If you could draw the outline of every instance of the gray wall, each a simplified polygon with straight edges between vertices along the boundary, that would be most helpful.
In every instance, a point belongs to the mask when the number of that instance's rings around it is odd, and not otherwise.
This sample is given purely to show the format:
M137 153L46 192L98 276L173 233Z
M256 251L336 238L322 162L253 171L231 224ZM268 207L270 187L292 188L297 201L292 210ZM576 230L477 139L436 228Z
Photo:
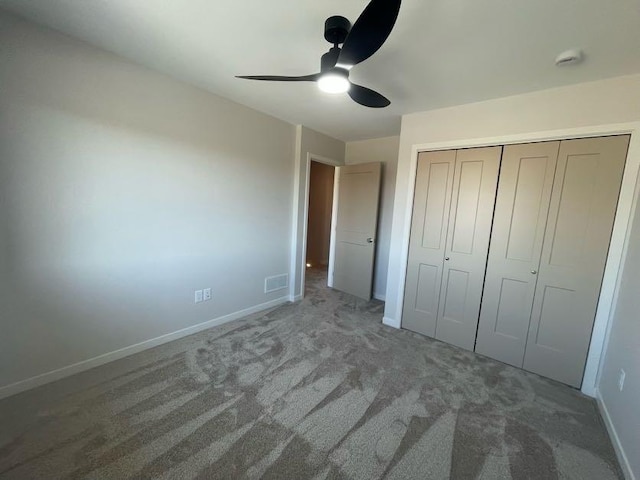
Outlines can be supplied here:
M640 208L636 208L626 259L624 264L620 289L604 360L601 370L598 388L608 414L614 424L620 442L625 448L629 466L636 478L640 478L640 417L638 410L640 403L640 238ZM625 369L626 376L623 392L619 391L618 382L620 369Z
M264 276L287 273L290 267L293 170L296 127L178 82L71 39L0 13L0 294L2 302L0 325L0 387L284 296L287 290L264 295ZM194 305L194 289L213 287L213 301Z
M346 143L345 163L349 165L361 163L382 162L382 173L379 218L376 251L376 258L374 278L374 297L384 300L386 296L389 255L395 186L399 144L400 136L387 137Z

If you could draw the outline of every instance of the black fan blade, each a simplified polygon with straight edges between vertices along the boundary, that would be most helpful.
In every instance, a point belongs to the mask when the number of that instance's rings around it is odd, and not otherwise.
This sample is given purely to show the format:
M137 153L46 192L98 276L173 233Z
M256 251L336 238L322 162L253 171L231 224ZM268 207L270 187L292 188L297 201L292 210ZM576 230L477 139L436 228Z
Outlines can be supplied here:
M242 76L236 76L236 78L247 79L251 80L272 81L285 81L289 82L302 81L316 81L320 76L319 72L318 74L315 74L303 76Z
M375 108L383 108L389 106L391 102L387 98L371 89L358 85L352 83L349 91L348 92L349 96L356 102L364 106Z
M365 60L375 53L383 44L390 34L398 16L401 0L372 0L368 5L352 27L342 47L337 63L348 68Z

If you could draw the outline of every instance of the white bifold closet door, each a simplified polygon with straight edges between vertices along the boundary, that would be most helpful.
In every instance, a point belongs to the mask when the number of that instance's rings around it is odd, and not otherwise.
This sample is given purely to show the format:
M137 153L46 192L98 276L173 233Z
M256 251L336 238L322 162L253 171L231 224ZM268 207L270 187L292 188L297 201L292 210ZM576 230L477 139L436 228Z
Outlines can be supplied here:
M492 236L475 351L515 366L522 367L544 237L560 142L546 142L529 144L505 146L503 155Z
M411 231L402 327L470 350L474 348L488 249L502 147L490 147L454 151L424 152L419 154Z
M538 278L524 360L525 369L576 387L581 385L606 262L630 136L614 136L601 138L570 140L561 142Z
M581 385L610 239L629 140L627 135L505 147L497 199L494 225L476 347L478 352L576 387Z

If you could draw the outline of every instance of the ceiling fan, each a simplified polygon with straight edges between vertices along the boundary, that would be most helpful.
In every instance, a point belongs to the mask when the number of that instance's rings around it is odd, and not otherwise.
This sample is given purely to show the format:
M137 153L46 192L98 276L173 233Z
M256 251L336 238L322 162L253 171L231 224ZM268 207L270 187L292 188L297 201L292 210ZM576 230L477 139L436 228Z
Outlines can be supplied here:
M354 101L362 105L373 108L382 108L390 105L390 101L381 94L370 89L353 83L349 81L349 75L351 68L372 56L385 42L392 30L399 12L401 0L371 0L363 12L352 26L348 19L341 16L331 16L325 22L324 38L334 46L321 57L321 72L315 74L300 76L237 76L237 78L266 81L311 82L317 82L319 88L328 93L343 93L347 92Z

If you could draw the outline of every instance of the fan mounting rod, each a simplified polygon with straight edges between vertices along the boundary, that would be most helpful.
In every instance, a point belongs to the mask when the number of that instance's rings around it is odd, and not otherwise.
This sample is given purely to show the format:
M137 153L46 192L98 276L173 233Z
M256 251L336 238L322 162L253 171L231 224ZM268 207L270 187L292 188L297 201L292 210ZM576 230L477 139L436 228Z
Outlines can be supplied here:
M339 45L344 43L351 28L351 24L349 20L341 16L331 16L325 22L325 29L324 36L327 41L336 47Z

